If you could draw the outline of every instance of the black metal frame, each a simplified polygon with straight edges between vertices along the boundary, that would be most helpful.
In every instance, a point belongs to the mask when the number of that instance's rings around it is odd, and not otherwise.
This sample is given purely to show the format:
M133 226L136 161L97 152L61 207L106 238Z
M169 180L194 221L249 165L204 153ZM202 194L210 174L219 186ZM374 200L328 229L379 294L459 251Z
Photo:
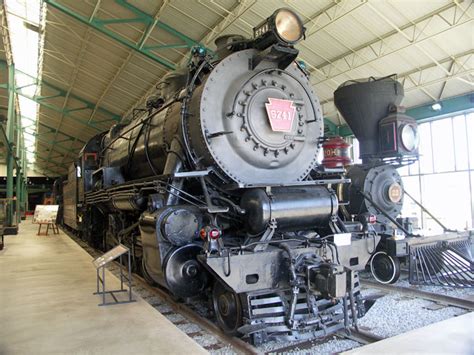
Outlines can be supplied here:
M129 303L136 302L136 300L132 298L132 283L131 260L131 254L129 249L126 253L128 260L128 275L126 276L123 271L125 267L123 266L122 259L123 254L119 256L120 272L120 278L121 286L119 290L114 290L106 291L105 278L105 267L111 260L96 269L97 275L97 291L92 294L97 295L102 295L102 303L98 304L100 306L104 306L108 305ZM123 292L127 292L127 289L124 288L124 280L126 280L128 284L128 299L123 301L119 301L115 295L115 293ZM106 294L110 294L114 300L114 302L106 302ZM102 292L100 289L100 285L102 285Z
M473 242L471 237L463 240L447 241L441 241L429 244L411 246L409 256L409 282L413 284L438 285L454 287L474 287L474 267L470 255L470 251Z

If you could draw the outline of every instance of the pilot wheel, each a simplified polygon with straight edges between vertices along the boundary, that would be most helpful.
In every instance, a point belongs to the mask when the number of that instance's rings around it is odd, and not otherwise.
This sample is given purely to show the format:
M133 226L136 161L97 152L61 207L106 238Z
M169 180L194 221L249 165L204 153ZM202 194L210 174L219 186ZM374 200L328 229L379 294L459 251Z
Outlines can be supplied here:
M242 313L242 308L239 296L234 292L224 287L220 282L216 281L213 288L212 295L212 300L213 308L219 325L228 335L236 335L238 332L238 328L243 324Z
M384 251L379 251L374 254L371 259L370 264L371 273L377 281L383 284L392 284L396 282L399 278L400 274L400 262L397 257L393 257L389 255Z

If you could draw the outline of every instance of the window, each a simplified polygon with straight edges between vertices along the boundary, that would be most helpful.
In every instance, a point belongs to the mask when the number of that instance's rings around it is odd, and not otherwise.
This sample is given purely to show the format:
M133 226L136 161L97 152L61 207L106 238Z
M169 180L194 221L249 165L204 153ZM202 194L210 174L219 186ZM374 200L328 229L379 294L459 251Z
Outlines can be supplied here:
M419 124L420 144L419 150L420 156L418 161L410 165L399 168L398 172L402 177L405 190L419 202L448 228L461 230L473 228L474 224L474 112ZM428 234L438 233L443 230L430 215L422 211L420 207L407 196L405 196L402 217L417 217L419 226ZM354 164L362 163L359 157L359 145L357 139L352 138L352 156Z
M399 168L399 172L402 176L405 190L416 199L447 227L460 230L473 228L474 220L474 113L469 113L435 121L419 124L420 138L420 160L408 167ZM417 217L420 225L427 233L438 233L443 230L428 214L424 212L409 198L405 197L402 215L406 217Z
M419 167L420 173L433 173L433 160L432 143L431 126L428 122L428 124L423 124L419 125L420 142L419 147L419 156L420 154L419 161Z

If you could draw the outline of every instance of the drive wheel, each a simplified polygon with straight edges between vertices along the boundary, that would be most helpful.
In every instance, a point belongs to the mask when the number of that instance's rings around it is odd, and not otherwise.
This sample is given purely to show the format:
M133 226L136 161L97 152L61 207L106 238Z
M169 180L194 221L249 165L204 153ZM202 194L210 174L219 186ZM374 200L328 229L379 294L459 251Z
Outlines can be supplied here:
M230 335L235 335L238 333L238 329L242 324L242 306L239 297L236 293L225 288L220 282L216 281L213 287L212 298L213 308L219 325L224 332Z
M377 281L383 284L393 284L399 279L400 275L400 262L398 258L389 255L383 251L379 251L374 254L371 259L370 264L371 273Z

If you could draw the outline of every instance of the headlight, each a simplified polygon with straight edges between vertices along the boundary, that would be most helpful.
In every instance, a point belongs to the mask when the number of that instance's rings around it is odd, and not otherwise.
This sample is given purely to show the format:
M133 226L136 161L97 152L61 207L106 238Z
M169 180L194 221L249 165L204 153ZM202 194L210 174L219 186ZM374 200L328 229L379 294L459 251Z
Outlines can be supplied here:
M281 9L276 12L274 17L275 25L276 32L280 39L288 43L294 43L300 40L303 36L303 25L299 17L295 13L290 10L286 9Z
M396 182L395 182L391 184L388 189L388 196L391 202L396 203L400 202L402 198L402 187Z
M406 150L410 152L415 150L418 146L419 139L418 134L417 128L414 126L409 124L405 124L407 125L404 125L401 131L401 142L403 146Z
M291 10L286 8L282 8L277 10L269 17L254 28L254 38L259 43L259 47L265 48L275 43L290 45L294 44L300 40L303 37L305 29L301 20L297 14Z

